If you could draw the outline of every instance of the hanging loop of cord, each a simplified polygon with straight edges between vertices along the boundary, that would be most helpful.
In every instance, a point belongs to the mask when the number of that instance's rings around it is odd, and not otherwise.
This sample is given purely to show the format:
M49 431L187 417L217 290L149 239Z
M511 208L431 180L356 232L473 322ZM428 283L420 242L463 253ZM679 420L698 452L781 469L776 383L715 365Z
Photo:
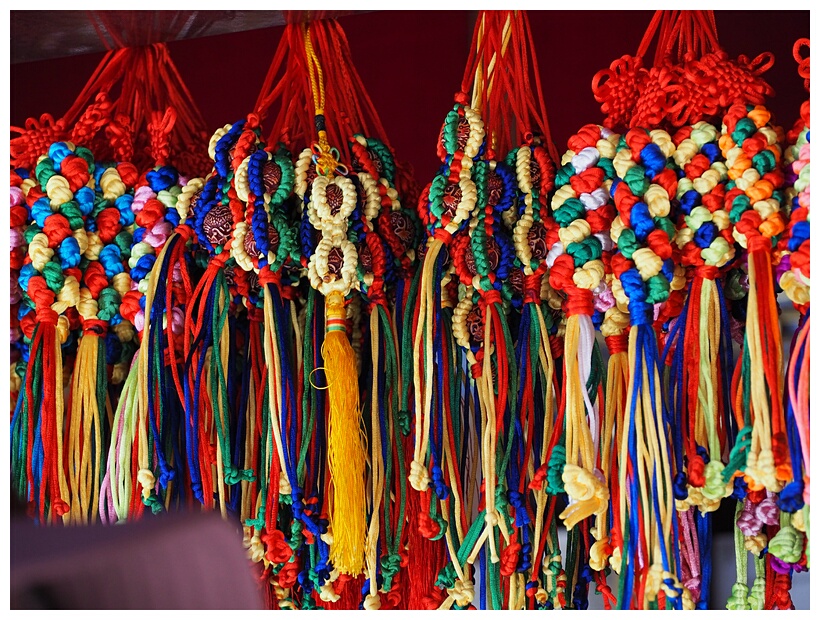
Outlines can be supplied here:
M317 173L323 176L330 176L334 173L345 176L347 175L347 168L338 162L339 156L338 151L330 146L327 136L324 113L325 98L324 83L324 78L321 65L312 43L310 33L310 24L306 23L303 27L303 33L305 53L307 59L311 90L314 103L314 121L318 138L318 142L312 145L313 159L316 166Z

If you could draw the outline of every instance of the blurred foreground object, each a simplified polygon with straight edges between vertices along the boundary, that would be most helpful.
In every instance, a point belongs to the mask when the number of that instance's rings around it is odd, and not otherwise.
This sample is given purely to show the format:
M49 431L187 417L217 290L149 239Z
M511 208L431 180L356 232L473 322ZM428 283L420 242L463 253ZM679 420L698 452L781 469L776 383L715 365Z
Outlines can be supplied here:
M11 523L10 604L11 609L262 609L262 601L246 560L240 537L219 516L208 514L189 514L150 519L114 527L56 528L38 527L21 518L13 518Z

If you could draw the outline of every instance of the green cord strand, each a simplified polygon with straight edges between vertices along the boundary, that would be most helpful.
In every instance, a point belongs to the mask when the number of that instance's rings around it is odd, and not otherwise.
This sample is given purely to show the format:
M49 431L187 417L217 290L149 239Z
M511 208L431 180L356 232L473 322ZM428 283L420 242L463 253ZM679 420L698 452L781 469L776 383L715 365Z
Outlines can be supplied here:
M402 434L406 436L410 433L410 401L413 390L413 368L412 364L413 356L413 329L419 284L422 270L417 268L411 281L409 291L407 295L402 320L401 365L402 378L406 378L402 385L401 402L399 412L399 421Z
M300 488L304 488L306 472L306 461L311 439L314 431L316 416L316 404L312 396L311 376L313 372L314 346L313 340L305 333L303 340L303 363L305 367L303 377L302 411L306 418L302 431L301 446L297 469L298 483ZM310 286L307 298L306 307L306 330L314 323L316 291Z

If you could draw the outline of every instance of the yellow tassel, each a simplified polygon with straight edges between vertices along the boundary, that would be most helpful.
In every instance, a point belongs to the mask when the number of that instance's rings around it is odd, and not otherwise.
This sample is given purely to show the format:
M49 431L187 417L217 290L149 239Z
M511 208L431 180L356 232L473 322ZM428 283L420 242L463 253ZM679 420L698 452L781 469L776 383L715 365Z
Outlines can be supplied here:
M100 485L103 447L101 431L102 421L97 399L97 367L101 341L95 333L88 332L81 338L77 353L72 389L71 418L68 430L69 437L68 452L69 485L71 496L70 524L96 523Z
M355 356L345 330L345 318L344 297L339 292L333 292L326 299L327 323L325 339L322 349L330 403L328 440L328 458L331 483L329 509L329 518L333 541L330 546L330 560L341 573L357 576L363 572L364 564L366 529L366 511L365 478L366 456L365 438L361 428L361 414Z

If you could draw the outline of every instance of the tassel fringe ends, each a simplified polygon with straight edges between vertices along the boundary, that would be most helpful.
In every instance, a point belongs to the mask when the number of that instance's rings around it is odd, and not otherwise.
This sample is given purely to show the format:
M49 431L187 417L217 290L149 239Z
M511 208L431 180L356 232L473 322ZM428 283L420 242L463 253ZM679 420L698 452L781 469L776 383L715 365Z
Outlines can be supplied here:
M330 407L328 437L328 461L331 485L329 513L330 529L332 540L330 544L330 559L340 573L357 576L364 571L366 527L365 467L367 459L365 436L361 427L361 412L355 354L346 334L344 298L338 293L333 293L326 299L327 323L325 340L322 348Z

